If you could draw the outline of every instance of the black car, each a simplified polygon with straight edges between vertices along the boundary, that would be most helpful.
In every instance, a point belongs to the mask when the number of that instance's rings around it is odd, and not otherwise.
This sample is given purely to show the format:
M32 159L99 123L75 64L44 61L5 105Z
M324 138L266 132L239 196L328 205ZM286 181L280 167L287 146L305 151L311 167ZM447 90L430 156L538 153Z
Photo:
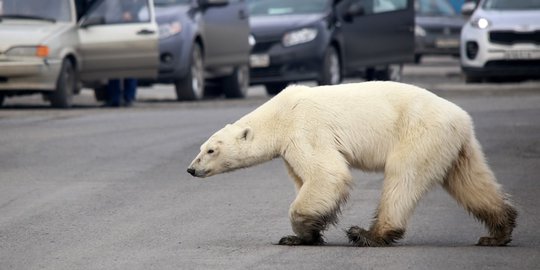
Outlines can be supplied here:
M154 0L156 17L160 32L160 65L157 83L171 83L175 85L178 100L197 100L206 96L223 94L228 98L244 98L249 87L249 55L250 51L249 38L249 26L247 8L244 0Z
M401 74L402 62L413 62L414 50L414 0L248 0L251 32L255 43L250 57L251 70L250 74L251 84L264 84L268 94L275 94L282 90L288 83L315 79L319 85L339 84L344 77L360 76L370 80L398 80Z

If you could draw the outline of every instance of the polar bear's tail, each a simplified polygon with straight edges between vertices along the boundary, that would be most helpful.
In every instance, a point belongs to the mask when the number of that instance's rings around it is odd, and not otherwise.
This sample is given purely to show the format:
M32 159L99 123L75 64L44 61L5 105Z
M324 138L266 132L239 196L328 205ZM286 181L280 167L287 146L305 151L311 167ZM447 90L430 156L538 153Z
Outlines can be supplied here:
M509 200L509 196L501 191L501 187L496 181L495 176L486 163L485 158L480 145L473 134L463 146L457 159L449 171L443 186L462 206L479 220L485 224L491 236L480 238L478 245L500 246L505 245L511 241L511 234L516 225L517 212Z

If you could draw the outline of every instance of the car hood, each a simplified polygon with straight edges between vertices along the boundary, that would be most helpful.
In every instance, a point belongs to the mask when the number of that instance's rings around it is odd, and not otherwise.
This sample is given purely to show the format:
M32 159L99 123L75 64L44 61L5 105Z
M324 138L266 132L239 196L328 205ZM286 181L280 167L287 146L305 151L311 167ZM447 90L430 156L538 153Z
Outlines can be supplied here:
M419 26L441 27L441 28L446 27L457 28L461 28L465 22L465 21L466 20L461 17L436 16L435 16L416 16L415 21L416 19L416 24L421 25Z
M537 10L533 11L529 10L525 11L498 11L478 9L471 18L473 19L483 17L489 20L492 28L503 28L521 30L529 30L540 29L540 11Z
M0 24L0 52L3 52L13 46L24 45L32 46L33 45L46 44L49 39L55 36L59 33L65 31L72 26L72 24L66 23L51 23L31 22L20 20L10 20L4 19Z
M190 6L188 5L167 5L165 6L157 6L155 7L155 11L156 19L157 23L162 23L169 22L174 19L172 18L177 18L180 16L185 16L190 8Z
M252 33L258 38L280 38L286 32L305 26L309 26L321 21L324 17L324 14L304 14L300 15L289 15L267 16L250 16L250 25Z

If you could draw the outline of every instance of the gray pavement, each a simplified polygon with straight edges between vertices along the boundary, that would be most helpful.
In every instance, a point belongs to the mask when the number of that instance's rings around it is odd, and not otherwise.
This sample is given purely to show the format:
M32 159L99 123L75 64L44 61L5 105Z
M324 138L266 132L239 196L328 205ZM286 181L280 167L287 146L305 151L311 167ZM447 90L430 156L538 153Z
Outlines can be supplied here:
M485 229L438 187L423 199L412 217L405 238L394 248L357 248L349 245L343 230L352 225L368 226L378 200L383 175L354 172L355 186L338 225L329 229L325 235L329 245L314 247L287 247L275 245L281 236L292 234L287 216L288 206L294 198L294 188L281 161L277 160L259 166L201 180L190 176L184 171L202 143L213 132L255 108L267 99L262 89L256 88L247 100L216 100L186 103L169 102L168 96L173 94L168 86L140 90L141 103L130 109L101 109L85 94L80 97L80 105L71 110L51 110L35 97L9 100L7 108L0 109L0 269L320 269L537 269L540 264L540 206L538 202L540 165L540 93L532 91L497 94L482 93L447 96L472 114L477 134L491 166L505 190L512 194L520 213L513 241L508 247L475 247L476 239L485 234ZM451 76L433 75L442 81L448 78L458 84L459 80ZM428 77L418 83L432 83Z

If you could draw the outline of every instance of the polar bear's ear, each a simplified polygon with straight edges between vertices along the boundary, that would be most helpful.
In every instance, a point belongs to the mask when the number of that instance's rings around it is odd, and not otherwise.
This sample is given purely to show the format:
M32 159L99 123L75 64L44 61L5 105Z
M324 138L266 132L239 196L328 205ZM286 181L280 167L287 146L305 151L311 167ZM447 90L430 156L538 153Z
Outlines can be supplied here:
M239 139L249 141L253 139L253 132L251 128L249 127L244 127L246 128L242 128L242 129L239 136L238 137Z

